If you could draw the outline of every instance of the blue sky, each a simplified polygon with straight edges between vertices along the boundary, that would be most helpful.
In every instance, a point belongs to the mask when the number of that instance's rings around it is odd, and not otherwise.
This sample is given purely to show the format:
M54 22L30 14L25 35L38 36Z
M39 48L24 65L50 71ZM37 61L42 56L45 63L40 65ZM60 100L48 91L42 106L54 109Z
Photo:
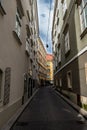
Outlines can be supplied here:
M53 14L53 2L54 0L36 0L38 1L38 9L39 23L39 33L42 41L43 41L45 48L47 43L49 47L47 48L46 48L48 53L52 53L52 48L51 33L52 28ZM49 21L51 22L48 23L49 15L50 3L50 1L51 1L51 9L50 16L50 20ZM48 29L48 25L49 23L49 32ZM47 30L48 32L48 38L47 35Z

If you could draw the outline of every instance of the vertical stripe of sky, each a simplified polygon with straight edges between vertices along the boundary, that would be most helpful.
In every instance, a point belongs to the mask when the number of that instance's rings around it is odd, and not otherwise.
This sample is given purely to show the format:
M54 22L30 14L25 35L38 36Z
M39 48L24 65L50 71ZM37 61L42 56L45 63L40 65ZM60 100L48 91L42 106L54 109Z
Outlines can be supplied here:
M52 42L51 37L52 25L53 19L52 21L53 13L53 0L37 0L38 4L38 9L39 23L39 30L40 32L39 33L44 45L48 53L52 53ZM49 15L49 9L50 11L50 19L48 24ZM50 47L46 48L46 44L49 44L47 45ZM50 1L51 3L51 11L50 8ZM49 32L48 30L48 26L49 24ZM47 30L48 32L48 38L47 35Z

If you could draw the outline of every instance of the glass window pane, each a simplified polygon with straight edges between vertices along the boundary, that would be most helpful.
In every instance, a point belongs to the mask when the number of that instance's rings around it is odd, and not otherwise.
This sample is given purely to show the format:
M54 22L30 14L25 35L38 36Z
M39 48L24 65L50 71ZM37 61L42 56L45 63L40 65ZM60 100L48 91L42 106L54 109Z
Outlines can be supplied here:
M87 2L87 0L83 0L84 5L84 7Z
M85 14L86 24L86 28L87 26L87 6L86 4L85 10Z

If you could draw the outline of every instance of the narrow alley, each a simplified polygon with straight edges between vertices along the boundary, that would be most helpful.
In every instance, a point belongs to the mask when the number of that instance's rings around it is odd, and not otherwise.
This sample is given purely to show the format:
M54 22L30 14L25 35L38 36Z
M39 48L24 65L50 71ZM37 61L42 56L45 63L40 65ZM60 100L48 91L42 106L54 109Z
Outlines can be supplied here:
M79 130L87 130L87 124L86 124L79 122L79 116L77 115L81 115L78 113L69 105L58 95L54 92L56 91L51 88L52 87L42 87L44 88L40 88L36 95L34 97L25 110L11 129L12 130Z

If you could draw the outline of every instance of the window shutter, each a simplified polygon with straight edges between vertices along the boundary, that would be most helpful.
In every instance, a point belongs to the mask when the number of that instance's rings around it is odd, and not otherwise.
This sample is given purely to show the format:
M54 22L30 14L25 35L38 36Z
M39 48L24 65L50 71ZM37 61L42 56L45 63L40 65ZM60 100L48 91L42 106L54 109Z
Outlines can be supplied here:
M9 67L8 66L5 70L5 79L4 92L4 99L3 104L5 105L9 103L10 92L10 88L11 74L11 68Z

